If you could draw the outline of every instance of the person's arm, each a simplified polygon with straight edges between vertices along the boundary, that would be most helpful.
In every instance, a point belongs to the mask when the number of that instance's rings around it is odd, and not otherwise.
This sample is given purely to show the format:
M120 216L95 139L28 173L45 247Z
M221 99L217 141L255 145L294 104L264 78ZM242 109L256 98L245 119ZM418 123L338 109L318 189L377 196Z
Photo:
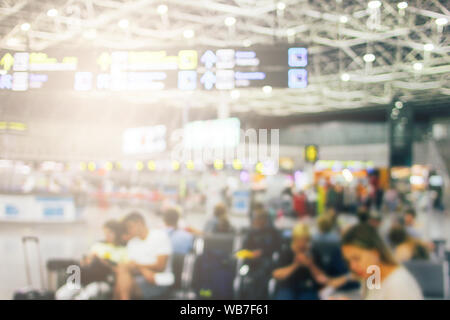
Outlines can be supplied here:
M277 280L284 280L288 278L297 270L300 265L301 264L295 261L289 265L288 266L279 268L274 270L272 274L273 278Z
M165 270L169 256L167 255L159 255L158 257L157 255L157 260L154 264L144 265L140 264L136 264L136 266L140 271L143 270L149 270L153 272L162 272Z

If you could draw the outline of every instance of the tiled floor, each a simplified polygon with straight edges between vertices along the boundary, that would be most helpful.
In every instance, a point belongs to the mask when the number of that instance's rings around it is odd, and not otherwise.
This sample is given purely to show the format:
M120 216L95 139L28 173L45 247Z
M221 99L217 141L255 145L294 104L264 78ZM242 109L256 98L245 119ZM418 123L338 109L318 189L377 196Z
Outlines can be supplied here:
M119 217L128 212L120 209L111 209L107 211L101 211L91 208L83 212L86 219L85 223L67 224L55 224L49 225L39 224L0 223L0 299L10 299L15 289L26 286L26 279L23 253L21 239L22 235L35 235L40 237L43 261L51 257L72 258L79 258L88 250L90 243L102 237L100 225L108 219ZM424 233L428 238L446 238L450 244L450 219L449 215L421 213L418 218L418 223L422 225ZM201 229L205 220L205 215L199 214L192 214L186 217L187 224ZM235 226L240 227L248 225L248 219L243 217L232 217L232 222ZM149 226L157 226L160 222L158 217L149 215L148 220ZM34 285L38 283L38 277L36 263L32 273ZM38 259L34 254L30 254L30 260L35 263ZM351 217L347 217L350 222ZM30 249L30 253L35 252ZM287 221L288 225L292 222Z

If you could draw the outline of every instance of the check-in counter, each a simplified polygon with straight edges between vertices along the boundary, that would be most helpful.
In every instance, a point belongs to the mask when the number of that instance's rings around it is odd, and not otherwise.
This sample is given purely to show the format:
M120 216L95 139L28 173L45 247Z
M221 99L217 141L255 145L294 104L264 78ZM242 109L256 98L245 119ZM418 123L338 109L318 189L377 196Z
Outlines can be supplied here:
M75 205L74 198L70 195L29 194L0 194L0 221L17 222L73 222L77 220L77 211Z

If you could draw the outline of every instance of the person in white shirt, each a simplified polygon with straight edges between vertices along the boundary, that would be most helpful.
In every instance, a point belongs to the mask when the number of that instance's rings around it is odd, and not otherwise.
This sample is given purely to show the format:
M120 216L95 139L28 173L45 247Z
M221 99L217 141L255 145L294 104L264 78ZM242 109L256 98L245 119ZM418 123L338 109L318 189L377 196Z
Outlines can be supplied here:
M131 213L123 219L128 233L131 238L127 243L128 262L119 264L116 270L116 278L115 299L127 300L132 298L143 299L161 298L170 288L174 282L174 276L171 270L171 261L172 249L170 240L165 231L156 229L149 230L146 225L143 216L138 213Z
M406 268L397 263L392 254L379 235L375 228L367 224L363 223L352 227L342 236L342 252L349 264L350 269L356 276L362 280L363 297L367 300L422 300L424 299L421 289L415 279Z

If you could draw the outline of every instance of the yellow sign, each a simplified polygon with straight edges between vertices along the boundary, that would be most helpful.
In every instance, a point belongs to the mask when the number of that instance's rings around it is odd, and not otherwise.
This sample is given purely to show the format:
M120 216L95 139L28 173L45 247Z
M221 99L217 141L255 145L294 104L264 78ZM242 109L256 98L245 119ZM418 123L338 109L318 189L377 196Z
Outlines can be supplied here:
M14 64L14 60L13 56L9 53L6 53L2 58L0 61L0 65L2 65L4 70L9 71L13 65Z
M181 50L178 55L179 61L178 60L179 69L183 70L196 69L197 67L198 62L198 58L197 51L193 50Z
M307 145L305 148L305 160L308 162L313 163L317 161L318 159L318 147L314 145Z
M111 63L111 56L107 53L105 52L100 55L100 56L97 60L97 62L100 66L103 72L108 70Z

